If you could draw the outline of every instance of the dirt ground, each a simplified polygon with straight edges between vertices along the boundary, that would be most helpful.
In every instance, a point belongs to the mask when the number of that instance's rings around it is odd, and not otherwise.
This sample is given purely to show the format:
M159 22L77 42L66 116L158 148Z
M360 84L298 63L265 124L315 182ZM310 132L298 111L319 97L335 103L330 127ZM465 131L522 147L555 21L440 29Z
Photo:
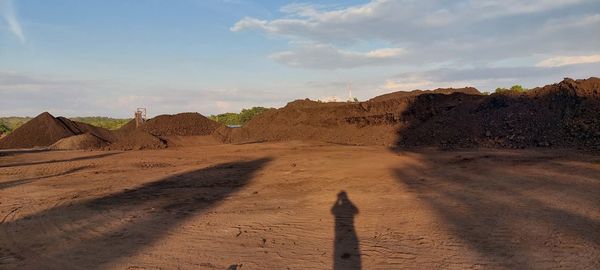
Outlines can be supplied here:
M5 153L0 157L0 269L552 269L600 269L600 156L569 150L483 150L441 151L431 149L395 152L383 147L362 147L312 143L287 142L237 145L201 145L144 151L106 152L61 151Z

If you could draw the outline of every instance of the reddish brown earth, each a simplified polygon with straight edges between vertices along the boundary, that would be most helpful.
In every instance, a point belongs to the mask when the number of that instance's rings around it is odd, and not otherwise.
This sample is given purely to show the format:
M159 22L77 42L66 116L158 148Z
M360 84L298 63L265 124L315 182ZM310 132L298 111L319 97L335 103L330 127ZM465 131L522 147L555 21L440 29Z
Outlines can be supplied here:
M181 143L197 145L159 150L117 152L80 151L4 152L0 159L0 269L333 269L468 269L600 269L600 156L570 149L441 151L429 149L393 152L386 147L345 146L297 142L230 145L209 145L207 138L179 138Z
M21 148L52 145L68 147L107 142L102 151L66 151L0 150L0 269L502 269L600 269L600 78L569 80L527 92L485 96L471 88L387 94L361 103L321 103L305 100L292 102L283 108L266 112L239 129L225 128L195 113L156 117L138 129L131 123L115 133L44 113L0 141L0 148ZM113 151L151 149L144 151Z

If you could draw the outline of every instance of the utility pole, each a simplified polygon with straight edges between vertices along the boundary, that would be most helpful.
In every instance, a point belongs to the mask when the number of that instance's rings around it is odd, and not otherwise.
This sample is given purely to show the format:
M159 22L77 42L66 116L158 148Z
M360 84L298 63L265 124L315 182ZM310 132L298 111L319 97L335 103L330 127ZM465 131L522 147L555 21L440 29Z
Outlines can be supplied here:
M349 83L348 82L347 87L349 98L348 100L350 101L354 101L352 94L352 85L353 84Z

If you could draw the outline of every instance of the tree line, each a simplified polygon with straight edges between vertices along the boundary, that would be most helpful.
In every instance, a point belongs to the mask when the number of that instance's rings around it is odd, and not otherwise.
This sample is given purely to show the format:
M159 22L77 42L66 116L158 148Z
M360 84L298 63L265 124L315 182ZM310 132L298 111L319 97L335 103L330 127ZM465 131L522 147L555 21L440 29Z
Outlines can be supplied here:
M257 107L253 107L249 109L243 109L238 113L226 113L215 115L210 115L209 118L215 121L225 125L243 125L250 121L251 119L264 112L272 109L273 108Z

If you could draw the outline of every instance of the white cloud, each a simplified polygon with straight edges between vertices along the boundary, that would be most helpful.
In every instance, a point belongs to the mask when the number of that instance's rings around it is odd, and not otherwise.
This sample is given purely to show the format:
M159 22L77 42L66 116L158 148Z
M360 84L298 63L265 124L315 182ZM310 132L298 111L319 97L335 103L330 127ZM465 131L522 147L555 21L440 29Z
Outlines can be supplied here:
M248 17L246 17L241 20L235 23L233 27L231 27L230 31L236 32L248 29L257 29L266 30L264 29L267 23L267 21L261 20L257 20L259 19Z
M292 50L272 54L270 58L280 63L295 67L325 69L350 68L366 66L388 65L398 63L404 51L402 48L386 48L378 49L363 53L338 49L330 45L322 44L306 44L297 47Z
M569 65L580 64L593 63L600 62L600 54L594 54L596 55L574 56L558 56L546 59L536 64L536 66L541 67L557 67Z
M371 51L366 54L367 57L372 58L382 58L380 59L392 58L397 57L404 53L404 50L401 48L381 48L383 49L378 49Z
M33 116L45 111L49 111L55 115L74 116L90 116L97 115L104 116L131 117L133 110L138 107L147 107L149 115L168 114L177 113L186 111L207 114L221 113L227 111L236 111L254 106L280 106L284 101L289 100L285 93L276 93L250 88L246 89L198 87L190 88L163 86L143 87L111 81L90 80L82 79L78 80L66 79L55 76L0 71L0 115L6 116L10 115Z
M252 29L263 31L270 34L308 38L324 42L334 40L362 40L376 38L391 41L402 40L409 30L418 33L419 29L430 29L446 26L452 23L473 22L507 16L536 13L561 8L592 0L462 0L447 2L432 0L413 1L409 0L373 0L368 3L335 10L328 10L320 6L304 4L294 4L285 6L280 10L287 15L281 18L268 21L250 17L246 17L237 22L230 30L235 31L240 31Z
M21 42L25 42L26 39L23 31L18 19L13 2L12 0L0 0L0 15L8 26L8 28Z
M451 62L464 65L480 65L510 58L521 58L533 55L549 55L564 54L577 48L580 54L594 54L600 52L597 45L600 40L598 30L600 7L595 0L461 0L451 1L429 0L372 0L367 3L345 7L304 4L295 4L282 7L280 17L270 20L248 17L239 20L230 30L235 31L253 30L272 36L281 36L291 41L292 49L272 55L271 58L281 63L295 67L326 68L339 69L373 65L375 61L355 61L352 54L347 53L355 44L366 45L383 44L387 47L402 48L402 63L407 67L430 65L441 62ZM296 47L298 43L321 44L312 48ZM393 51L375 50L371 56ZM307 52L317 53L318 57L311 57ZM385 65L393 62L385 60Z

